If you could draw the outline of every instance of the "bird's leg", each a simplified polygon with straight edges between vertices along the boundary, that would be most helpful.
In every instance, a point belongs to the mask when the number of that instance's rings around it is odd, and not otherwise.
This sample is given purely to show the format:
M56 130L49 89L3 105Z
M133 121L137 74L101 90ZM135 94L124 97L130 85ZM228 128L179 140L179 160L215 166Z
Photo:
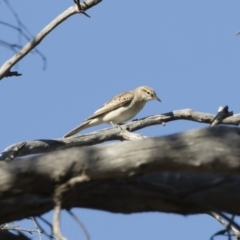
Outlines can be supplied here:
M112 127L116 127L116 125L118 129L119 128L122 132L123 130L120 125L125 124L123 123L119 123L115 125L114 125L112 121L110 121L110 125L111 123Z
M112 127L116 127L115 126L111 120L110 123L112 126Z

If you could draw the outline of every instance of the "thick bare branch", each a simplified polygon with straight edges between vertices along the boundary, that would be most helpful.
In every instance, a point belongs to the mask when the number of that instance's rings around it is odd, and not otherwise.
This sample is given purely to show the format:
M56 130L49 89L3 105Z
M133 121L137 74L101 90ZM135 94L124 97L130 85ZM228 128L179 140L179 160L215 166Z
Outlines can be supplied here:
M184 133L170 135L165 137L151 138L102 146L96 146L85 148L74 148L56 151L42 156L34 156L15 160L9 163L0 161L0 224L10 221L43 214L54 207L53 197L57 189L63 188L62 201L62 208L83 207L123 213L128 213L148 211L157 211L187 214L200 213L217 210L236 214L240 213L239 208L240 194L239 189L240 179L239 175L233 175L240 173L240 128L216 127L195 130Z
M77 5L75 5L70 7L62 13L37 34L35 38L28 43L17 53L11 58L4 63L0 69L0 80L7 76L11 76L11 72L10 69L19 61L38 45L51 31L68 18L73 15L80 12ZM103 0L87 0L84 2L80 3L81 5L82 12L83 12L101 2Z
M126 130L132 132L153 125L164 124L171 121L180 120L188 120L203 123L211 124L216 116L212 114L197 112L190 109L183 109L159 115L155 115L131 122L121 126L120 128L118 127L106 129L96 132L91 133L86 135L81 135L74 137L63 139L49 140L45 139L26 142L24 146L20 148L21 143L14 144L6 148L2 153L0 157L0 160L13 159L8 156L12 156L17 151L18 156L24 156L32 154L41 153L46 153L58 149L64 149L69 147L78 146L87 146L102 143L107 141L116 140L133 140L142 138L140 135L126 134ZM238 125L240 122L240 113L235 115L227 118L222 121L222 124L233 125Z
M30 240L33 238L29 238L20 232L16 234L12 233L8 231L2 231L4 232L0 232L0 239L3 240Z

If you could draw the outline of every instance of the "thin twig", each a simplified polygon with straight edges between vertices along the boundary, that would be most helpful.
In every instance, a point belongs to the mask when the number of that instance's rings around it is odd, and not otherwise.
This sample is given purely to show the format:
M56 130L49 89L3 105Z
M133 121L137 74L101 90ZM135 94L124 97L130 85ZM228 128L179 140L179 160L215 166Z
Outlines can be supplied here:
M0 21L1 24L11 28L17 31L18 31L18 43L19 49L22 48L22 41L21 37L24 37L27 41L31 41L34 37L33 35L23 23L18 15L8 0L4 0L4 1L6 5L9 9L13 15L18 25L18 27L15 27L14 25L7 23L3 21ZM47 60L43 53L36 48L32 51L36 53L42 58L43 62L43 70L45 70L47 66Z
M66 211L72 216L79 225L82 230L83 230L85 237L86 240L90 240L90 235L87 230L87 229L77 216L70 210Z
M42 240L41 233L41 232L34 218L32 217L30 217L30 219L33 223L38 233L39 237L40 240Z
M16 227L3 227L5 228L1 228L0 230L5 230L10 231L8 230L22 232L27 232L31 234L34 232L38 233L38 230L32 229L28 229Z
M51 237L52 239L53 237L51 235L52 235L53 235L53 228L52 224L41 216L38 216L38 218L39 218L47 225L48 225L51 231L51 233L52 234L48 236L51 236Z
M4 63L0 69L0 80L4 78L8 73L13 66L25 56L41 42L48 34L60 24L68 18L73 15L79 13L79 11L77 5L75 5L70 7L62 13L51 22L43 29L28 43L16 54L11 58ZM80 3L83 11L85 11L90 8L101 2L103 0L88 0L84 3Z
M221 213L217 213L212 211L211 210L208 214L215 218L218 222L222 224L225 228L233 233L236 238L236 239L240 239L240 231L235 227L238 226L233 220L234 219L230 219L227 217L228 222L227 222L222 218L226 218L226 215Z
M12 44L6 41L0 39L0 45L4 46L5 48L9 48L11 50L15 53L21 48L21 46L16 44Z
M4 2L11 12L16 20L17 24L18 22L19 30L19 37L18 35L20 46L21 44L22 28L22 23L19 17L18 16L18 15L15 11L11 4L10 4L8 0L3 0Z
M221 216L223 218L224 218L230 223L240 232L240 227L236 222L232 221L232 219L228 217L225 213L216 211L215 212Z
M40 228L41 233L50 238L50 239L54 239L53 235L52 237L53 233L51 232L52 235L51 235L47 233L46 232L39 222L38 222L37 218L34 218L35 221L38 226L39 230ZM42 220L43 219L40 215L40 217L38 217L48 225L49 223L50 227L50 228L52 232L52 224L51 224L46 220L44 220L46 219Z

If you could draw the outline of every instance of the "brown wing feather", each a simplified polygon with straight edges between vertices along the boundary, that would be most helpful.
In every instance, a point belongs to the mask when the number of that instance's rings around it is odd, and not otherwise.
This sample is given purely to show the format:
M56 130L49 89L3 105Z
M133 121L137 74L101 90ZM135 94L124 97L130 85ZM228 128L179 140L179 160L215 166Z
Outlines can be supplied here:
M116 96L112 99L106 103L100 108L90 117L86 120L88 120L101 115L118 108L130 104L134 97L134 93L130 92L125 92Z

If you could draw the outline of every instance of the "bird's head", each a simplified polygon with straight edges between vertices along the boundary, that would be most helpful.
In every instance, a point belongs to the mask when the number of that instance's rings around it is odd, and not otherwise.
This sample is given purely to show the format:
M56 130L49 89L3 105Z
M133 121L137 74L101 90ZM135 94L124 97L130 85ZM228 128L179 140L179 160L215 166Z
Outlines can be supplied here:
M136 89L139 90L143 100L148 101L152 100L156 100L160 102L162 101L157 97L157 95L153 89L147 86L142 86Z

